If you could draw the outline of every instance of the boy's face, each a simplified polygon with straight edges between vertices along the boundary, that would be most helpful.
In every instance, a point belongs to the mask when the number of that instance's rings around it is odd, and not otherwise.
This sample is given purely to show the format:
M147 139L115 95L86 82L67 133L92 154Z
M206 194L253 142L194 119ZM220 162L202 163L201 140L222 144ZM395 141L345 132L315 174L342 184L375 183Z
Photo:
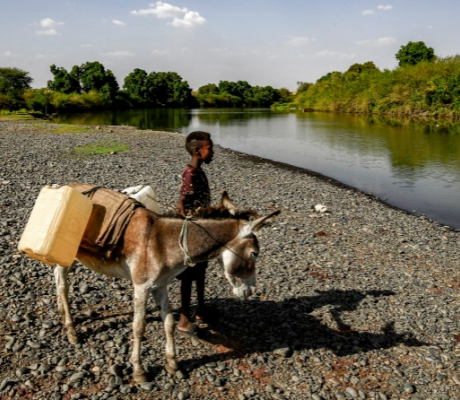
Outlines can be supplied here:
M204 163L208 164L212 161L214 153L213 148L213 144L212 140L206 140L205 142L204 140L202 145L199 149L198 155L199 159L203 161Z

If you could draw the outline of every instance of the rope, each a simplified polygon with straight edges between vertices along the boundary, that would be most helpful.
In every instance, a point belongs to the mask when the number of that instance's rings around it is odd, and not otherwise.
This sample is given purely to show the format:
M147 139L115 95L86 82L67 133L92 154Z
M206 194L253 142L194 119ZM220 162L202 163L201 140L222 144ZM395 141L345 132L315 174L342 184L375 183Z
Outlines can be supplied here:
M179 245L184 254L184 266L195 266L195 264L191 258L188 253L188 240L187 242L188 234L188 226L187 222L190 217L188 217L184 219L184 220L179 238Z

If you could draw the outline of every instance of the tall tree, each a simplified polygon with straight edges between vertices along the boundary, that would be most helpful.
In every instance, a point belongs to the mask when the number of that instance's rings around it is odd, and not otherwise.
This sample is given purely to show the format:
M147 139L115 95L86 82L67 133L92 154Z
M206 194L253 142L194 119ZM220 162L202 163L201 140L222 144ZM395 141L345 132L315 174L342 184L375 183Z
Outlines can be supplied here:
M93 90L100 91L104 87L103 93L112 94L119 90L118 84L111 70L106 70L102 64L98 62L87 62L76 69L74 66L74 73L80 78L82 89L86 92Z
M199 86L198 92L201 94L218 94L219 90L216 84L212 83L210 84L204 85L200 87Z
M81 86L79 80L79 76L75 72L75 66L70 73L63 67L57 67L54 64L50 66L50 70L54 77L54 79L48 81L47 85L48 89L60 92L67 94L74 93L81 93Z
M7 68L0 68L0 93L11 96L22 96L24 90L29 89L30 85L33 81L28 72L22 70L17 68Z
M423 41L415 42L410 42L406 45L401 47L397 54L395 55L397 60L399 61L399 66L408 65L415 65L422 61L432 61L435 57L433 48L427 46Z
M24 93L27 88L28 90L33 80L29 75L29 73L17 68L10 68L6 67L4 68L0 68L0 108L13 109L21 108L24 104Z
M146 85L147 71L137 68L136 67L124 80L123 87L130 96L136 100L141 101L147 100L147 90Z
M373 61L369 61L362 64L356 63L350 66L350 69L349 67L348 72L354 72L358 74L364 72L376 70L378 69Z

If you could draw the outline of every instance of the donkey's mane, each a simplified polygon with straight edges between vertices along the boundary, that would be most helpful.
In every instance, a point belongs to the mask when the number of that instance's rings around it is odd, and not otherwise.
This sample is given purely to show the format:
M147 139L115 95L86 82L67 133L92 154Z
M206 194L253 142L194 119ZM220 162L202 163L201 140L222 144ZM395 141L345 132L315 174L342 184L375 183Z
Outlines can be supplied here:
M222 205L216 207L212 206L205 208L200 208L193 213L192 216L193 219L233 219L244 220L248 221L252 218L257 216L257 213L253 210L249 209L245 210L235 210L231 211ZM160 215L160 218L175 218L182 219L183 217L176 211L170 211Z

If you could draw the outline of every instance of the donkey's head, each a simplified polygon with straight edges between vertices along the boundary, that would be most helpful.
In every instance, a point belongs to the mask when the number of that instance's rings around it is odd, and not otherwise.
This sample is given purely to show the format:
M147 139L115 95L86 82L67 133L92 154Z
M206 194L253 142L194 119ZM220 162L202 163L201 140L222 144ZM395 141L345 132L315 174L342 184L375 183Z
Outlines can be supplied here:
M256 260L260 250L257 237L257 232L264 226L266 222L280 213L279 210L266 216L250 221L240 220L240 226L238 235L226 245L221 257L224 268L225 275L233 288L233 293L237 296L245 299L252 295L256 283L255 268ZM225 191L222 198L222 205L229 210L231 214L236 215L239 214Z

